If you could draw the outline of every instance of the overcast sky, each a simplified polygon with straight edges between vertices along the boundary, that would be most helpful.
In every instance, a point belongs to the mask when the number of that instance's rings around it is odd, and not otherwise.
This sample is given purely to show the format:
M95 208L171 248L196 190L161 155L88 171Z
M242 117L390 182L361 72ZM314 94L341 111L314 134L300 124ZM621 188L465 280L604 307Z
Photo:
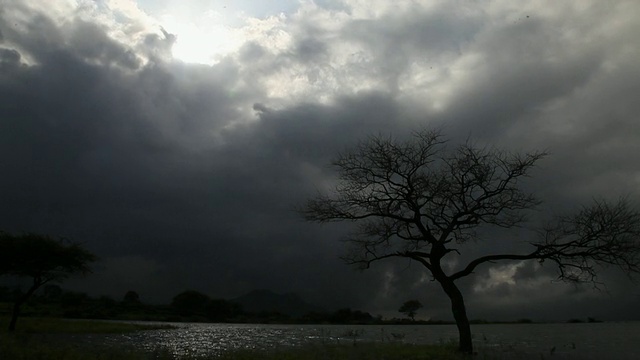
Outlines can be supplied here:
M66 287L121 299L127 290L136 290L144 301L165 303L182 290L194 289L215 297L232 298L258 288L297 293L307 300L330 309L346 306L393 316L404 301L417 298L425 305L421 315L451 319L447 297L416 263L398 260L378 263L365 273L356 271L339 261L348 226L305 223L293 208L332 184L335 174L328 165L334 155L370 133L403 135L422 126L440 126L453 143L470 139L516 151L540 149L550 152L524 186L536 191L543 203L534 219L570 211L595 198L640 200L640 1L519 1L497 0L423 1L347 0L301 1L0 0L0 229L11 232L33 231L79 240L102 258L89 278L67 282ZM602 273L608 292L554 282L555 268L520 262L487 264L461 283L472 318L509 319L640 318L640 287L615 270ZM524 250L530 233L522 229L509 233L488 230L463 256Z

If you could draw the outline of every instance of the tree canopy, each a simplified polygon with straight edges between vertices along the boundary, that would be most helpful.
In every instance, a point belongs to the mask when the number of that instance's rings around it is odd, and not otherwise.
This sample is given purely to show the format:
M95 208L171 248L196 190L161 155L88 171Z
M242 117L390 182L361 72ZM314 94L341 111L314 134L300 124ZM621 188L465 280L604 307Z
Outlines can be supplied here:
M10 331L14 330L21 305L40 287L48 283L61 281L74 274L86 274L90 272L89 264L96 260L96 256L85 249L79 244L60 239L56 239L47 235L28 233L16 235L0 232L0 275L4 275L31 278L31 285L27 292L17 299L14 305L12 319L9 327Z
M403 305L399 308L398 312L402 313L411 318L412 321L414 321L418 310L423 307L422 303L417 300L410 300L403 303Z

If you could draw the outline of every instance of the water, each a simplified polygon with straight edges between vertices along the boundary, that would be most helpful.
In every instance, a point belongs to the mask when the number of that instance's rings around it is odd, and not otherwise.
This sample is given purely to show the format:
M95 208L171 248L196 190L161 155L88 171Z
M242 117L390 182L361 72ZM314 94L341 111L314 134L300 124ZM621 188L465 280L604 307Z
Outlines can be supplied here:
M176 356L187 355L195 356L217 354L228 350L241 348L262 349L298 346L312 342L328 344L362 342L400 342L416 344L430 344L457 341L457 331L454 325L384 325L357 326L343 325L264 325L242 324L177 324L178 329L146 331L132 334L108 336L100 340L113 345L129 344L144 349L169 351ZM640 359L640 322L623 322L617 323L549 324L515 324L473 325L474 344L480 354L492 359L634 359Z

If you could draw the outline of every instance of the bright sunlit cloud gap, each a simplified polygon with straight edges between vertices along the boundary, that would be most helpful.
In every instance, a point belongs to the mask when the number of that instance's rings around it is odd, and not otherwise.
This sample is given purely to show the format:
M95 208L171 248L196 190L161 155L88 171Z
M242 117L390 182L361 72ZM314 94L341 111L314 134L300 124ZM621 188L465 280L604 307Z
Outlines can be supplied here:
M220 57L236 49L241 43L241 39L233 28L227 26L219 22L220 15L214 12L204 13L202 18L195 21L187 21L170 14L166 14L161 17L160 21L167 32L176 35L176 41L172 48L172 54L174 58L188 63L212 64L217 62Z

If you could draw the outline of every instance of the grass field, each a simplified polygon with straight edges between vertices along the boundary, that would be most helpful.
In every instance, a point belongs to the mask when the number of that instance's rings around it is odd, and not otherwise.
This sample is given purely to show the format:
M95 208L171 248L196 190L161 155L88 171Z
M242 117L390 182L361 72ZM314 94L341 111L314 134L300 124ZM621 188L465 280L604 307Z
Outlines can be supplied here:
M16 332L10 334L4 329L0 331L0 355L1 359L24 360L36 359L41 360L163 360L176 359L187 360L204 358L182 357L177 358L165 350L146 351L129 347L97 346L62 340L65 334L114 334L156 329L167 329L166 325L159 326L102 321L55 319L43 318L20 318ZM312 344L306 346L265 350L235 350L216 356L210 356L203 359L215 359L228 360L235 359L294 360L366 360L435 359L452 360L463 359L455 350L454 346L444 345L411 345L396 343L359 343L356 347L351 344L340 345ZM8 324L8 318L0 317L1 324Z
M449 360L461 360L465 358L455 352L455 348L443 346L423 346L399 344L360 344L356 347L349 345L309 345L305 347L269 350L238 350L225 353L219 356L212 355L207 357L174 357L170 352L161 350L147 351L131 348L99 348L60 343L40 342L37 337L11 336L0 336L0 353L3 359L22 360L36 359L41 360L164 360L176 359L187 360L197 359L244 360L256 359L267 360L407 360L415 359L426 360L432 359Z
M239 350L223 354L219 359L226 360L248 360L252 359L271 360L405 360L437 360L460 360L466 358L455 351L455 346L435 345L414 345L395 343L364 343L357 346L347 345L322 345L318 344L297 348L279 349L263 351Z
M0 331L0 359L29 360L33 359L44 360L105 360L172 359L169 353L145 353L136 349L128 348L117 349L104 347L86 346L76 343L65 341L59 335L80 334L122 334L145 330L172 328L166 325L161 326L103 321L74 320L50 318L20 318L15 332L10 334L6 329L10 319L6 317L0 317L0 323L2 327Z
M27 317L23 318L19 318L16 329L16 334L45 334L49 333L66 334L84 334L82 333L93 334L126 333L145 330L162 329L169 329L174 327L167 325L159 325L117 322L93 320L81 320L50 318L32 318ZM0 317L0 324L2 324L2 332L6 331L9 323L9 318L5 317Z

